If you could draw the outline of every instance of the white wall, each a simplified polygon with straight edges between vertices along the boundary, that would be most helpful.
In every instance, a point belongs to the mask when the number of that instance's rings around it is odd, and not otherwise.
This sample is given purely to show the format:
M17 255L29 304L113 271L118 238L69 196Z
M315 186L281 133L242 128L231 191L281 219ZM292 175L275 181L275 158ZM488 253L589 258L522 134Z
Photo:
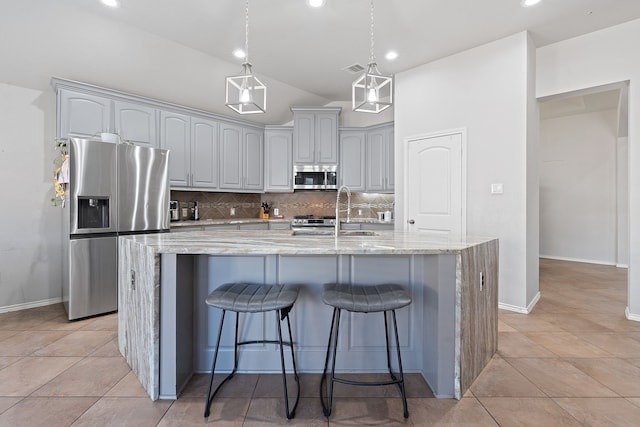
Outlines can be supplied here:
M628 143L628 137L622 137L617 139L617 158L616 160L617 176L617 261L616 265L619 267L628 267L629 263L629 220L628 213L629 207L628 200L629 196L628 175L629 168Z
M616 153L617 137L617 109L608 110L549 119L540 121L540 255L546 257L615 265L617 261Z
M396 147L396 159L404 159L404 138L445 130L466 127L468 132L467 147L467 233L471 235L493 236L500 239L500 256L499 299L502 306L525 312L538 293L537 272L537 226L527 229L527 213L537 211L537 193L527 198L527 179L533 179L537 187L536 171L527 172L528 138L535 138L535 130L528 129L528 124L534 121L537 128L537 112L533 98L532 69L535 64L531 51L532 47L527 33L521 33L413 69L396 75L395 133ZM402 164L396 161L396 216L402 222L407 221L403 211L405 186ZM491 183L504 183L504 194L496 196L490 194ZM535 233L535 254L528 254L527 233ZM538 142L533 141L533 150Z
M629 135L628 144L629 166L629 258L628 317L640 321L640 223L631 219L640 217L640 138L640 55L638 55L637 44L640 39L640 20L635 20L630 22L540 48L537 53L537 96L542 97L619 82L630 81L629 92Z
M60 301L61 291L61 240L61 210L52 206L50 200L53 196L53 158L59 154L54 149L53 137L55 122L55 97L51 91L41 91L0 83L0 169L2 173L2 191L0 213L0 310L5 310L15 305L27 303L43 303Z

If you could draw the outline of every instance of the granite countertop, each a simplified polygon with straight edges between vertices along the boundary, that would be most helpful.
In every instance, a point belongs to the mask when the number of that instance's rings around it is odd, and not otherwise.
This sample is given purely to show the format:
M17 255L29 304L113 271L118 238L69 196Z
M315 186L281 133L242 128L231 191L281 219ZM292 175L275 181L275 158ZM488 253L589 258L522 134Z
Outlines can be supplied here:
M280 219L272 218L268 219L254 218L242 218L232 219L229 218L225 219L212 219L190 220L173 221L169 224L171 228L179 227L196 226L221 225L246 224L259 223L268 223L272 222L283 223L290 223L292 219L286 219L282 218Z
M379 254L455 254L467 248L493 240L493 238L477 237L456 237L444 238L432 237L419 233L411 233L392 231L377 231L371 235L342 235L337 238L332 235L293 235L291 230L272 230L267 233L255 230L214 230L124 236L120 237L143 245L158 253L193 254L240 254L255 254L268 255L273 254L296 255Z
M224 219L203 219L195 221L196 220L185 220L175 221L170 223L170 228L198 226L221 225L245 224L260 223L269 223L273 222L278 223L291 223L292 219L280 218L261 219L259 218L239 218L235 219L228 218ZM349 222L352 223L361 223L384 224L393 225L394 221L382 221L375 218L351 218ZM347 219L341 219L340 222L345 223Z

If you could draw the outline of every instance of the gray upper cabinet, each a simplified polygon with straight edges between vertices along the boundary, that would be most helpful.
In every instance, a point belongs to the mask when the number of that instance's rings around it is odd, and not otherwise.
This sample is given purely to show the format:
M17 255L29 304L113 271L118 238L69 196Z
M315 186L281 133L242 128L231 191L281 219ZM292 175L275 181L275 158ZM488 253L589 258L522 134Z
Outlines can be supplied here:
M90 94L61 88L58 92L58 137L65 139L71 137L94 138L100 138L100 134L104 132L119 134L122 139L130 141L134 144L153 147L157 146L157 110L152 107L137 103L112 99L98 95Z
M227 123L220 123L220 189L240 190L263 191L264 185L264 170L263 132L255 129Z
M266 128L265 133L265 192L293 192L293 181L292 177L293 173L293 130L290 128Z
M345 185L349 187L351 191L366 191L365 176L365 151L366 135L365 131L359 130L340 130L340 168L339 177L341 185Z
M305 107L292 107L294 126L293 140L294 148L294 163L299 164L338 164L338 118L341 108L337 107L309 108Z
M220 125L220 188L225 189L241 189L244 183L242 151L242 129L239 125L227 124Z
M96 137L103 132L113 132L112 122L113 108L112 102L109 98L63 89L59 89L57 98L58 106L58 137L65 139L72 137L80 137L85 138Z
M197 188L214 189L218 187L219 158L218 141L218 122L208 119L192 117L191 120L191 186Z
M243 128L243 148L244 184L244 189L248 190L263 191L264 187L264 147L263 138L264 132L255 129L247 128Z
M170 184L172 188L194 188L210 190L218 188L218 123L212 120L166 111L160 111L160 146L170 150L169 159L169 170Z
M366 152L366 191L377 192L394 192L394 148L393 125L387 125L367 131Z
M140 104L116 100L114 103L114 119L115 131L120 135L123 140L126 140L138 145L153 147L157 147L157 109Z
M191 136L190 117L186 115L172 112L161 111L160 116L160 148L169 149L169 178L171 187L189 187L191 183L191 167L190 162Z
M385 129L386 135L386 139L387 147L386 145L387 160L386 164L387 168L387 177L386 186L385 190L389 192L394 192L395 188L395 142L394 125L390 123Z

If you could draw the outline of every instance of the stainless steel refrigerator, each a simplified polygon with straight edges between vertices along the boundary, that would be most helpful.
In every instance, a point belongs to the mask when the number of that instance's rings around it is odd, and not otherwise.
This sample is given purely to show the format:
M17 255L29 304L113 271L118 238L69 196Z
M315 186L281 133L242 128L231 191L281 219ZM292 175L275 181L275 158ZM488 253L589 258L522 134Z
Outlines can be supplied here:
M117 311L118 235L169 232L169 211L168 150L143 147L127 144L117 144L88 139L70 138L68 142L69 162L69 181L64 221L65 225L63 279L63 302L70 320Z

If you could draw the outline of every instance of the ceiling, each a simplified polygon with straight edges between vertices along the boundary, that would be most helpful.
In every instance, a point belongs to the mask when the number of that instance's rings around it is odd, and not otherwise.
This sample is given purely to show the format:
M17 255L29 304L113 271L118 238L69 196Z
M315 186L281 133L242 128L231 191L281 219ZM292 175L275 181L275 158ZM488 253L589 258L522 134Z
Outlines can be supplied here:
M618 109L620 101L620 89L606 91L550 100L540 103L540 118L544 120L574 115L614 109Z
M375 52L381 73L392 74L526 30L530 31L534 42L538 47L628 21L640 18L640 0L544 0L536 6L523 8L518 0L375 0ZM332 101L349 101L352 82L357 76L342 69L356 63L366 67L369 57L369 2L365 0L329 0L323 9L310 9L304 0L251 0L250 5L249 51L255 74L280 81ZM237 65L239 73L241 61L232 56L233 50L244 45L244 1L237 0L122 0L120 9L108 9L97 0L57 0L78 9L130 25ZM400 56L392 63L384 59L385 51L396 50Z

